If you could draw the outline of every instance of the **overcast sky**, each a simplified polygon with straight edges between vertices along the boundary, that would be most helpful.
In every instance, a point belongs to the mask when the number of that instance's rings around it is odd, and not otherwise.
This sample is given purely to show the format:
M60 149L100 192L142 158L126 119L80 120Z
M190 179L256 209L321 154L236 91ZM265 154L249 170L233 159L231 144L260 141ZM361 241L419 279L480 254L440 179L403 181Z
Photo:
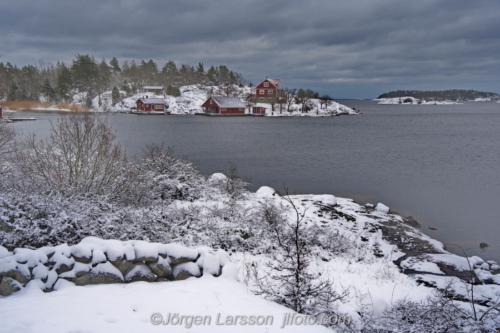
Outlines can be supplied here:
M373 98L384 92L400 89L441 90L454 88L473 89L500 93L500 0L227 0L208 1L204 0L142 0L0 0L0 61L21 65L60 60L70 62L76 54L92 54L98 59L116 57L121 61L128 59L154 59L161 68L167 60L194 65L202 61L206 66L225 64L256 84L266 77L282 79L282 86L312 88L339 98Z

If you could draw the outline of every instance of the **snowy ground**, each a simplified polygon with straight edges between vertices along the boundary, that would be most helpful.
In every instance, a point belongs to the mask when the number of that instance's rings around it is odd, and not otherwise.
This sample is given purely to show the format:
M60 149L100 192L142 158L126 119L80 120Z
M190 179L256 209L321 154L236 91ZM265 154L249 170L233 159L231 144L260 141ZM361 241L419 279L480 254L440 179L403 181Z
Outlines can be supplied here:
M295 332L332 332L321 326L288 326L284 329L280 329L284 316L294 311L265 300L247 291L244 285L228 278L206 276L201 278L167 283L156 283L138 282L130 284L121 284L74 287L69 282L60 284L58 290L51 293L43 293L36 287L28 287L16 294L6 298L0 297L0 332L32 333L103 332L109 333L140 332ZM202 316L204 321L197 326L193 319L185 318L181 324L173 325L177 322L171 319L175 316ZM244 326L239 318L237 324L224 324L237 316L248 316L248 324ZM267 325L249 324L250 316L265 318ZM170 313L171 323L155 325L151 321L167 321Z
M253 294L259 290L249 275L248 266L256 267L264 275L268 273L266 263L274 260L263 250L273 246L263 237L262 246L252 251L231 251L231 261L239 268L234 278L224 276L217 278L205 275L200 279L193 278L183 281L150 283L140 282L121 284L79 287L70 282L59 279L53 292L44 294L35 283L31 282L19 292L7 297L0 297L0 320L3 332L154 332L165 329L171 332L272 332L280 330L284 316L292 311ZM448 283L453 282L452 290L460 299L470 298L470 289L464 281L453 274L468 271L470 266L484 283L475 287L475 299L483 303L494 302L500 295L499 266L493 262L485 262L479 257L463 258L445 251L442 244L408 225L405 219L391 213L389 207L382 204L362 206L349 199L337 198L331 195L295 195L288 197L299 209L308 228L321 228L323 235L322 242L339 242L326 247L314 247L310 270L321 274L322 278L330 280L337 293L347 292L345 299L338 303L338 312L356 321L362 308L368 308L378 315L397 301L406 298L418 303L433 295L435 290L432 286L444 289ZM237 210L244 211L269 203L290 207L290 201L273 194L275 190L264 186L255 193L248 193L236 202ZM169 314L183 316L210 316L211 325L187 327L170 323L159 328L151 323L152 313L160 313L164 320ZM190 202L176 200L168 208L189 210L197 208L201 218L221 205L221 201L205 200ZM273 326L260 325L216 325L230 316L273 316ZM284 332L327 332L324 327L298 326L286 326ZM210 179L224 181L226 177L215 173ZM451 274L442 272L443 267L451 267ZM241 228L229 220L232 229ZM413 274L407 275L402 271L412 269ZM394 263L397 259L403 259L399 266ZM8 255L4 250L0 257ZM399 237L401 242L394 241Z
M427 101L422 99L415 99L417 98L406 96L408 97L389 98L375 99L375 101L378 101L378 104L391 105L410 105L414 104L419 105L445 105L464 104L459 102L451 101ZM411 99L411 102L407 101Z

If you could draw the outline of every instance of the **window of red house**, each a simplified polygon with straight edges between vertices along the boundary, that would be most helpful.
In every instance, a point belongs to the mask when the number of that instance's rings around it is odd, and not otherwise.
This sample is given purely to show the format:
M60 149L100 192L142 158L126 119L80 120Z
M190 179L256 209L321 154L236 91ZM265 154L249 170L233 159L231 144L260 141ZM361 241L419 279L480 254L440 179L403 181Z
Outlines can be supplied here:
M264 87L269 87L269 83L268 82L264 82Z
M272 95L273 94L273 90L268 90L268 95Z

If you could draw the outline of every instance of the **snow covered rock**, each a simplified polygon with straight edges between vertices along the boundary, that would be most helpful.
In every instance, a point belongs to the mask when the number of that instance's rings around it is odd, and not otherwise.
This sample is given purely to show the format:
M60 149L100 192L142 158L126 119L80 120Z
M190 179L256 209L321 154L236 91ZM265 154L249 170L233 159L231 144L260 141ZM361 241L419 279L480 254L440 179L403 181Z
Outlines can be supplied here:
M170 265L170 261L167 257L166 259L160 256L159 255L158 261L154 262L147 262L146 264L150 269L153 273L159 277L169 277L172 273L172 269Z
M76 279L75 284L81 286L91 284L99 284L120 283L125 282L122 273L115 267L111 263L107 262L105 263L99 264L90 271L90 273L83 275Z
M9 277L4 277L1 279L0 288L0 295L3 296L8 296L22 289L22 285L17 281Z
M156 261L158 257L158 248L157 244L152 244L147 242L141 241L135 241L134 244L135 257L137 261Z
M205 274L219 277L224 266L230 263L229 255L223 250L214 251L210 248L204 247L193 249L176 244L165 244L134 240L127 241L105 240L94 237L88 237L72 247L65 244L53 247L43 247L35 250L19 248L11 252L5 250L1 252L4 258L0 259L0 278L7 278L17 281L21 287L30 284L30 288L38 288L43 291L54 291L58 282L63 286L72 282L78 286L93 284L126 283L141 281L151 282L156 281L162 281L183 280L189 277L199 277Z
M18 264L14 257L8 257L0 260L0 277L8 277L14 279L23 284L26 284L31 278L31 272L26 264Z
M175 244L167 244L163 247L168 256L170 261L171 265L175 265L188 262L192 262L196 261L199 255L197 250L191 249Z
M321 202L322 204L327 205L333 206L337 205L337 201L335 196L333 195L314 195L313 197L313 201L317 202Z
M202 269L204 274L208 273L209 274L216 276L220 275L221 266L218 259L211 250L205 248L201 250L200 251L200 256L198 260L197 261L198 266Z
M136 263L131 266L125 275L125 282L136 282L140 281L151 282L155 281L157 276L152 272L146 264L142 263Z
M91 247L79 244L77 245L72 246L71 250L71 254L75 261L83 263L90 263L92 260L92 251Z
M133 262L126 259L120 258L116 259L118 260L110 261L112 264L114 266L123 274L127 271L132 264Z
M378 203L376 207L374 208L378 211L383 213L388 214L390 210L388 206L387 206L382 203Z
M173 276L175 280L184 280L190 277L199 277L201 276L201 272L199 267L196 263L188 262L186 263L180 264L175 267L173 272Z
M227 176L222 173L213 173L208 179L208 181L212 183L216 183L222 181L226 181L228 179Z
M257 195L261 197L269 197L274 196L276 192L273 188L266 186L261 186L256 192Z

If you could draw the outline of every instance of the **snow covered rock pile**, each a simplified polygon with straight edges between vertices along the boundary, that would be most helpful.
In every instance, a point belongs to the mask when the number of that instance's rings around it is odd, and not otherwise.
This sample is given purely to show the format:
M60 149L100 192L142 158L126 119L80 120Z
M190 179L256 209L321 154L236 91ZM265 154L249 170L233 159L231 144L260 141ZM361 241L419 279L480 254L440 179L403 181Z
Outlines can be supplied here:
M199 277L206 273L218 277L223 273L223 267L231 265L228 254L222 250L215 251L206 247L192 249L175 244L150 243L143 241L130 241L104 240L93 237L87 237L78 244L71 246L64 244L53 247L44 247L34 250L22 248L17 248L12 253L0 245L0 296L7 296L20 290L28 284L34 284L46 292L57 290L63 279L79 286L95 284L126 283L140 281L153 282L182 280L192 277ZM225 268L232 275L232 267Z

